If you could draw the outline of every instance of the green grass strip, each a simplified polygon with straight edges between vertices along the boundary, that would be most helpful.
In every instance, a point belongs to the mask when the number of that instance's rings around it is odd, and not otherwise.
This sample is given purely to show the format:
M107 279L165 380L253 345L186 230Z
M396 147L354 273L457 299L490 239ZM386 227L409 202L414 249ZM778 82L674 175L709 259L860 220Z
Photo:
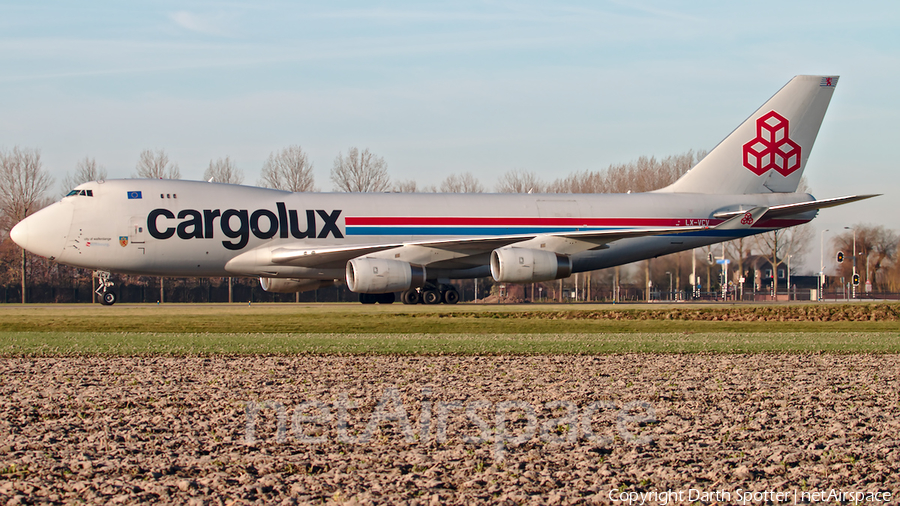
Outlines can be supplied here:
M440 334L449 333L572 334L587 333L758 332L888 332L900 328L900 304L870 304L724 305L611 305L425 306L337 304L329 305L224 304L196 305L185 304L101 306L83 305L3 306L0 310L0 331L18 332L39 331L106 332L231 333L417 333Z
M121 356L144 355L289 355L298 354L359 355L490 355L660 353L900 353L900 332L702 332L522 333L249 333L91 332L0 332L0 356L61 356L78 355Z

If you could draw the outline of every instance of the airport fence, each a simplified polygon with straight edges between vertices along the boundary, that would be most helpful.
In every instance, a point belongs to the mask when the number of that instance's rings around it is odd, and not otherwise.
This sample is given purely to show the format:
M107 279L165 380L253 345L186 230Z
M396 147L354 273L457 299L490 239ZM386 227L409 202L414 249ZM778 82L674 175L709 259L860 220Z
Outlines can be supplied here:
M130 277L114 286L120 303L229 303L227 278L164 278L162 299L160 295L160 280L154 277ZM232 302L279 302L283 303L356 302L359 296L342 284L298 294L284 294L264 292L256 278L232 278ZM483 303L612 303L616 301L613 290L601 286L587 293L564 290L561 299L553 283L548 283L544 290L524 290L512 297L491 297L490 282L479 281L478 302ZM688 290L651 292L650 302L711 302L720 301L770 302L807 301L816 300L814 291L797 289L790 292L783 291L774 296L769 292L729 292L725 299L720 291L701 292L695 295ZM82 278L64 286L48 283L40 283L27 286L27 303L96 303L90 278ZM855 299L847 291L825 290L821 300L829 302L857 300L873 301L884 300L900 300L900 292L857 292ZM619 289L618 303L639 303L647 301L646 290L631 286ZM0 303L22 303L20 284L0 285ZM460 302L472 302L476 299L473 280L454 282L460 294Z
M217 281L204 278L164 278L162 298L158 278L152 278L149 282L129 283L118 283L113 287L119 303L155 303L159 302L180 303L229 303L227 278ZM345 302L356 301L358 296L347 289L344 285L328 287L313 291L296 294L290 293L286 294L265 292L260 286L256 278L233 278L231 302ZM43 283L26 287L27 303L91 303L99 300L94 298L91 283L87 282L65 287ZM17 285L0 285L0 303L22 303L21 286Z

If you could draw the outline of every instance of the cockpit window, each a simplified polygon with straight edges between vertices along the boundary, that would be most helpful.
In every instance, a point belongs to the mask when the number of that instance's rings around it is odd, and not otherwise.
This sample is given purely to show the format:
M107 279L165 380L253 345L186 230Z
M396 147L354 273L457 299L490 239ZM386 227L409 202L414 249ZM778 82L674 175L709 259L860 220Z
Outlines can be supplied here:
M93 193L91 189L85 190L80 190L76 189L71 191L66 195L66 197L71 196L84 196L93 197Z

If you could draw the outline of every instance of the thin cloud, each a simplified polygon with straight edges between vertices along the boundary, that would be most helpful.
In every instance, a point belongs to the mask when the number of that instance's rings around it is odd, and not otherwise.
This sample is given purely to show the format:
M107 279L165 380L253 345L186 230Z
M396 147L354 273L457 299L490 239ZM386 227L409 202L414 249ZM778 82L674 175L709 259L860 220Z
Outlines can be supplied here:
M705 22L706 20L702 17L681 12L660 9L647 6L637 2L616 0L611 0L612 4L617 5L627 10L635 12L639 12L663 19L668 19L673 21L690 22Z
M182 28L189 31L205 35L229 37L234 35L231 30L227 27L227 22L224 16L220 15L212 16L206 16L186 11L177 11L169 15L170 19L177 25Z

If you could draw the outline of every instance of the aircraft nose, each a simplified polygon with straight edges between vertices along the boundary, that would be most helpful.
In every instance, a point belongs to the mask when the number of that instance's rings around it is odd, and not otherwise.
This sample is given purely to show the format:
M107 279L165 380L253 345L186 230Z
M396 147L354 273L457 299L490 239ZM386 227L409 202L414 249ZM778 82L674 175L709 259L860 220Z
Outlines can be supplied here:
M70 210L60 202L47 207L24 219L14 226L10 232L10 237L16 244L32 253L51 259L55 259L59 257L65 246L71 223L72 218Z

